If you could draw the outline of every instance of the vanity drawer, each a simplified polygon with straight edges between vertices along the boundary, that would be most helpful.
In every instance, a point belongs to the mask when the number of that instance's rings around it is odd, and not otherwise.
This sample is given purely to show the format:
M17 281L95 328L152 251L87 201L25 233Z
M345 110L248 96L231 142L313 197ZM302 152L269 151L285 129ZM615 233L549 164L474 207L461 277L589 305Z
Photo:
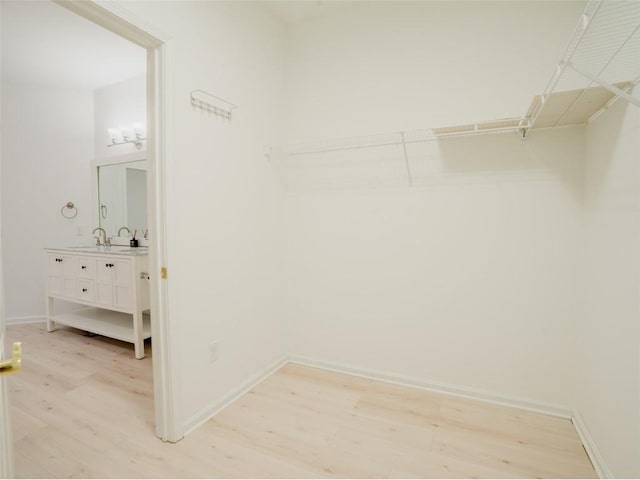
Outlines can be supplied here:
M80 279L78 280L77 295L77 299L87 302L94 302L95 298L95 284L92 280Z
M95 279L95 259L88 257L78 257L76 265L77 272L78 278L83 279Z

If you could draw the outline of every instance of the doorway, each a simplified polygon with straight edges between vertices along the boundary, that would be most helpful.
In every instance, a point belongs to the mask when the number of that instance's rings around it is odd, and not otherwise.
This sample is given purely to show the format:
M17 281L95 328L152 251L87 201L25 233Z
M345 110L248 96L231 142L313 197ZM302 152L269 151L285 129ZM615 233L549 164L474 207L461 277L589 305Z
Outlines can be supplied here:
M122 37L146 50L147 76L147 156L149 164L147 197L150 238L149 272L152 322L153 353L153 386L155 430L158 437L166 441L177 441L182 437L175 418L176 404L173 393L174 375L171 368L168 334L168 314L166 301L167 291L167 283L162 277L161 272L166 271L165 224L164 123L165 100L164 81L165 43L161 35L149 33L149 27L138 25L135 19L130 18L125 11L114 5L100 6L92 1L81 2L65 1L58 1L57 4Z

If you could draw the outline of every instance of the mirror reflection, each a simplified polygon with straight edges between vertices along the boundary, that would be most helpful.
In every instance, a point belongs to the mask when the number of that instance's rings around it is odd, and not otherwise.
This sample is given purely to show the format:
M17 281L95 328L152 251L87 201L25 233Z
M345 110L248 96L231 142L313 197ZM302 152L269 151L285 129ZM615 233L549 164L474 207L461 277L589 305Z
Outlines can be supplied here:
M135 230L141 232L147 229L147 160L138 161L98 166L98 213L100 227L104 228L108 235L116 236L120 227L127 227L131 232Z

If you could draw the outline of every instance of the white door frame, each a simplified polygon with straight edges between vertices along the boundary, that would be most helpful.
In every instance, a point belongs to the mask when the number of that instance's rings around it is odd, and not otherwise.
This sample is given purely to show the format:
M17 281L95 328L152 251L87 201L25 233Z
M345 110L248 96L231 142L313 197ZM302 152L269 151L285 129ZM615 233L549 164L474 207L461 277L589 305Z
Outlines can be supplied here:
M56 3L68 9L147 50L147 116L148 206L150 241L150 278L151 324L153 347L152 363L153 367L155 426L157 436L165 441L176 442L183 437L182 425L178 423L177 378L170 334L167 294L167 280L161 278L162 269L167 266L166 230L166 168L167 86L166 66L171 43L169 36L138 18L115 1L95 0L52 0Z

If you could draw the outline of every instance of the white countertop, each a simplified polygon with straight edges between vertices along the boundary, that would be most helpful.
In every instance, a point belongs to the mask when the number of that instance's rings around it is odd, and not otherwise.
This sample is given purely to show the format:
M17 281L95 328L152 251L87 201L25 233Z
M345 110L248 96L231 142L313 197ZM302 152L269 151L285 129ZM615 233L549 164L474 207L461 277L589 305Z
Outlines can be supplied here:
M59 251L70 252L80 254L86 254L103 255L108 254L136 256L148 254L148 247L140 247L118 246L114 245L112 246L78 246L68 247L46 248L44 249L48 251Z

